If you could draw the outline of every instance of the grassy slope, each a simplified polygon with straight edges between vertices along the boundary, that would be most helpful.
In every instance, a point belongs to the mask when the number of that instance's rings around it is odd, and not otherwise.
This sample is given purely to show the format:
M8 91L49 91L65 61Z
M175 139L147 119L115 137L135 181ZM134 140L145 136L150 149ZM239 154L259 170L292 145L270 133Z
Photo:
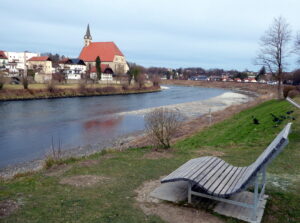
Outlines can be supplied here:
M55 177L45 176L44 172L22 177L6 182L0 182L0 200L10 199L17 200L24 205L16 213L5 219L0 220L4 222L138 222L161 222L160 218L153 216L147 217L134 204L134 190L146 180L155 179L162 175L166 175L188 159L197 156L195 152L201 150L207 153L218 151L225 153L222 158L236 165L248 165L258 156L284 125L283 123L279 128L274 128L269 113L272 112L277 115L281 114L291 109L296 110L287 102L270 101L241 113L232 118L209 128L188 139L177 143L173 158L156 160L142 159L143 154L149 153L149 149L134 149L119 153L113 153L111 158L98 154L94 155L89 159L99 159L100 163L90 167L83 167L74 163L72 168L61 176ZM268 176L282 184L286 183L284 189L269 183L266 193L270 195L263 222L300 222L300 180L299 173L300 167L299 163L300 155L300 111L296 112L297 119L293 125L293 131L290 136L290 145L274 161L268 169ZM58 184L60 178L79 174L93 174L111 177L110 183L82 189ZM251 115L255 115L262 123L256 126L251 123ZM233 219L224 218L228 222L239 222Z

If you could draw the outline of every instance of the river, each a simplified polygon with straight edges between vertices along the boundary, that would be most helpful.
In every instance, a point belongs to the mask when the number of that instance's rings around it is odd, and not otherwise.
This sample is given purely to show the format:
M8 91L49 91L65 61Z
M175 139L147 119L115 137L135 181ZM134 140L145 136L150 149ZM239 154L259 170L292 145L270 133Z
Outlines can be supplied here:
M160 92L141 94L105 96L86 97L21 101L0 102L0 168L44 157L51 147L52 139L56 148L61 140L61 148L67 149L90 144L109 144L109 142L117 137L138 131L144 129L144 121L143 114L134 113L134 111L155 107L169 105L206 100L218 96L231 91L222 89L178 86L169 86Z

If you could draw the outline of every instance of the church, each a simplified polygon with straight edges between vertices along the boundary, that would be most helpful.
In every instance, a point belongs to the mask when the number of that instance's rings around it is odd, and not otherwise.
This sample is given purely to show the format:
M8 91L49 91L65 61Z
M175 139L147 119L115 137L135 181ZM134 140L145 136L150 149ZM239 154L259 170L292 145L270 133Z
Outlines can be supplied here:
M89 25L87 27L86 33L84 37L84 45L79 56L79 59L83 60L87 66L89 70L93 70L96 65L96 59L99 55L101 62L102 73L121 74L126 74L129 68L124 55L123 54L114 42L92 42L92 38Z

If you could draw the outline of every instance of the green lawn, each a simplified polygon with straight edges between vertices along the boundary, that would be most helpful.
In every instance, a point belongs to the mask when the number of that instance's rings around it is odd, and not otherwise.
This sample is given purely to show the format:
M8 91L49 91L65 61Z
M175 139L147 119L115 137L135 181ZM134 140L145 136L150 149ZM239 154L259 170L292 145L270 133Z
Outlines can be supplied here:
M300 111L285 101L277 101L273 100L262 104L256 107L237 114L232 118L208 128L192 137L177 143L174 147L174 156L170 158L162 158L157 160L143 159L143 155L150 152L149 148L133 149L123 152L117 152L105 154L95 154L87 159L100 160L92 166L81 166L77 162L71 163L72 167L60 176L46 176L45 171L16 178L16 179L0 183L0 200L17 200L21 205L17 212L4 219L0 218L0 222L163 222L158 216L146 216L140 209L135 206L135 189L145 181L158 178L169 173L186 161L196 156L199 151L206 155L218 153L223 154L222 158L234 165L248 165L255 160L287 122L282 123L280 127L273 127L271 112L279 116L290 110L294 110L295 121L290 136L290 143L285 149L272 163L268 169L269 181L266 192L269 196L263 222L300 222ZM107 183L85 188L80 188L58 184L63 177L87 174L105 176L110 178ZM252 115L256 116L262 124L258 125L252 124ZM240 222L233 219L221 217L225 222Z
M297 97L293 99L295 100L295 101L300 104L300 96Z

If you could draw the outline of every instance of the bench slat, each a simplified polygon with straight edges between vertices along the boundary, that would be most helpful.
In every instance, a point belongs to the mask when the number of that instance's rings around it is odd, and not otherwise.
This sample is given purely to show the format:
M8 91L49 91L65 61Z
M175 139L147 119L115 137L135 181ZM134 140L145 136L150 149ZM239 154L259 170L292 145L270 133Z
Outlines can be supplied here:
M228 175L234 168L233 166L229 165L227 165L226 169L224 169L222 173L219 173L214 182L210 184L207 184L207 187L209 191L214 192L216 188L217 188L222 184L226 185L224 184L228 183L224 181L226 180L224 180Z

